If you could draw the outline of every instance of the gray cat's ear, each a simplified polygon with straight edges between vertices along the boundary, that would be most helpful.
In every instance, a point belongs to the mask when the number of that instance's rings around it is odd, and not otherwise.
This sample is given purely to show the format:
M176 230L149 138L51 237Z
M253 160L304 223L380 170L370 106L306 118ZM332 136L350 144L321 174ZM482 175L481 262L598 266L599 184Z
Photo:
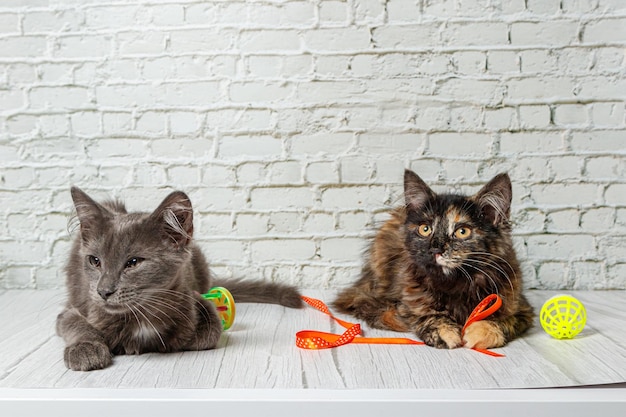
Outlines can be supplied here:
M512 197L512 187L510 178L505 172L497 175L478 192L473 198L480 208L484 217L494 225L499 225L508 222L510 212Z
M406 169L404 173L404 193L406 206L415 209L422 207L426 202L436 196L430 187L416 174L413 171Z
M71 187L71 194L72 198L80 225L81 236L83 240L89 239L105 219L110 218L111 214L107 209L95 201L84 192L77 187Z
M158 223L165 238L176 245L178 249L186 247L191 241L193 234L193 212L191 202L188 196L184 193L180 191L175 191L166 197L156 210L152 213L151 217Z

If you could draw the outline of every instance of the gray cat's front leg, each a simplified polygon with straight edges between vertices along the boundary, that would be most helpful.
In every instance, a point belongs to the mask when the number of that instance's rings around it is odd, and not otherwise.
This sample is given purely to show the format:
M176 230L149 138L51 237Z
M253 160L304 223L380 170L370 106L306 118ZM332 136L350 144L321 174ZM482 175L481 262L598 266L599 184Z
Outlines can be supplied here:
M223 330L221 320L218 315L214 305L211 301L205 300L197 293L195 296L197 300L194 305L197 310L197 320L194 338L189 341L185 349L190 350L206 350L215 348L219 340Z
M112 355L102 335L88 323L84 316L79 313L77 309L73 308L62 312L57 318L57 333L66 341L66 347L64 351L64 361L66 366L70 369L77 371L86 371L102 369L108 366L112 363Z

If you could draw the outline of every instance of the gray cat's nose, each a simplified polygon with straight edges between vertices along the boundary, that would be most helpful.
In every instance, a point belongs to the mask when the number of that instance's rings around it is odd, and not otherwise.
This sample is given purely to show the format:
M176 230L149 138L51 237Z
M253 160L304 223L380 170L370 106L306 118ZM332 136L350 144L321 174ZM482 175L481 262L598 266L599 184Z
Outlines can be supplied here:
M115 288L98 288L98 293L104 301L105 300L106 300L117 291L116 290Z

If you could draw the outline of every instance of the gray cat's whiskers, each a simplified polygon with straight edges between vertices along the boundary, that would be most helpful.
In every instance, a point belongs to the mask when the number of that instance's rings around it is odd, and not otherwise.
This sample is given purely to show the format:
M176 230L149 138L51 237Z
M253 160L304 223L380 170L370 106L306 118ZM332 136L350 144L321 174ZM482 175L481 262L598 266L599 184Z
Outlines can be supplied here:
M158 337L162 345L166 350L168 348L167 347L160 333L154 324L150 320L141 310L141 305L137 304L133 306L129 305L132 308L136 309L136 312L140 314L145 320L147 323L154 331ZM159 318L157 317L155 316L155 318ZM139 324L141 325L141 321ZM154 314L150 314L153 315L154 317Z
M162 293L172 295L181 296L188 299L201 306L205 314L209 315L210 313L202 302L195 297L191 295L183 293L178 291L165 289L150 289L149 293L156 295Z
M178 308L173 304L162 298L154 296L148 297L142 297L141 302L142 304L153 308L159 312L172 321L173 325L177 323L175 319L173 318L167 313L158 307L162 307L174 311L180 315L188 324L193 326L193 322L188 315Z

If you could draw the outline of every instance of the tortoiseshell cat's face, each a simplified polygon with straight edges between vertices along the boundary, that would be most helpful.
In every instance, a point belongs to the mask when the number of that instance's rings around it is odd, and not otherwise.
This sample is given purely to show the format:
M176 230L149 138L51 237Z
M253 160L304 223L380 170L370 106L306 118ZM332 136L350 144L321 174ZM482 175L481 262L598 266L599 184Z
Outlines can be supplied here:
M495 265L494 257L498 257L499 249L505 242L503 232L509 230L508 218L511 200L511 185L507 175L500 175L496 177L475 195L470 197L448 194L436 194L418 177L409 172L405 178L405 194L407 206L407 214L405 226L406 236L405 244L416 266L425 270L434 278L467 280L470 276Z

